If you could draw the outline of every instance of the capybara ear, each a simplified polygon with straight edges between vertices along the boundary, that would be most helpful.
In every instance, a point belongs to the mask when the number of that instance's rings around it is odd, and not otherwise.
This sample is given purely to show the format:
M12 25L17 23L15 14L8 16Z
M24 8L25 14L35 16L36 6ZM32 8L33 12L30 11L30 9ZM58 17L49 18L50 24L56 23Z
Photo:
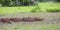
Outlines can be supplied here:
M6 23L10 23L11 25L10 18L1 18L1 22Z
M10 18L11 21L18 22L22 21L22 18Z

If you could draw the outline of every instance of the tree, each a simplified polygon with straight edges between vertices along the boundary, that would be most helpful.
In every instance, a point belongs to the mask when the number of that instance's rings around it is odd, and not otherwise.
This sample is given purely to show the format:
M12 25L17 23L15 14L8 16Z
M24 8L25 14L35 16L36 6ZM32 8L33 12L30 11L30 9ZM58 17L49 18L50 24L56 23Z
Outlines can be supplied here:
M11 0L5 0L2 2L2 6L10 6Z
M0 0L2 4L2 6L24 6L35 5L35 0Z
M60 0L58 0L56 1L60 2Z

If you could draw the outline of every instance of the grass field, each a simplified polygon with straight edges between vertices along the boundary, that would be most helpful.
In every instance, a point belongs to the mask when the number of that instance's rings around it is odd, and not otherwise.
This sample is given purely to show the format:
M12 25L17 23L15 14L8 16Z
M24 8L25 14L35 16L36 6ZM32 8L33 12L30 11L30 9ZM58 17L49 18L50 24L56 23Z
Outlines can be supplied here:
M37 6L21 6L19 7L0 7L0 13L16 13L25 12L29 12L35 8ZM42 3L37 3L39 4L38 7L40 7L39 11L40 9L42 12L46 12L48 8L49 9L59 9L60 11L60 1L59 3L57 2L40 2Z
M44 24L40 25L36 24L35 26L35 24L31 25L27 24L19 24L21 25L17 25L9 27L10 26L0 29L0 30L60 30L60 27L55 24L50 24L48 25ZM16 28L17 29L15 29L15 28Z
M0 23L0 30L60 30L60 24L60 20L59 22L58 24L56 20L55 22L56 19L57 21L59 17L59 21L60 19L60 13L59 12L57 13L32 13L20 14L20 12L29 12L37 6L21 6L19 7L0 7L0 14L3 14L8 13L9 15L6 14L5 16L2 15L1 17L5 17L10 15L10 13L12 13L15 15L10 16L13 17L15 16L20 17L24 17L22 16L26 17L30 16L28 17L35 17L36 16L37 17L44 18L48 19L45 21L33 22L27 22L29 23L25 22L16 22L18 23L13 22L12 24L8 24ZM43 10L41 11L46 12L47 10L45 9L60 9L60 1L59 3L57 2L52 2L54 3L48 2L43 2L39 3L38 7L42 8L37 10ZM51 20L53 20L55 21L49 21ZM13 13L18 13L16 14Z
M15 15L16 17L29 17L27 16L32 17L37 17L44 18L44 20L42 21L28 22L12 22L12 24L9 24L5 23L5 24L1 22L0 23L0 30L60 30L60 13L59 12L57 13L31 13L19 14L21 13L17 14L16 15L15 14L12 16L10 17L13 17ZM3 16L5 17L9 16L7 15Z

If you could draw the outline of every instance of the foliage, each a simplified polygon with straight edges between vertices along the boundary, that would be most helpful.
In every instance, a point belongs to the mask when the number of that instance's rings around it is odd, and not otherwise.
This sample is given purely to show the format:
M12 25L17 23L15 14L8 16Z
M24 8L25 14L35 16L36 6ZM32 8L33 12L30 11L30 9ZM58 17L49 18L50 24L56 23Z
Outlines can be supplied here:
M12 7L0 7L0 13L3 13L1 14L6 13L14 13L27 12L32 12L34 10L35 11L34 9L37 7L41 8L37 10L36 11L36 12L40 12L40 10L44 12L44 11L47 12L47 10L50 11L50 9L55 10L56 9L60 9L59 6L60 8L60 3L58 2L54 3L46 2L42 2L41 4L40 2L38 6L24 6ZM52 5L54 6L51 6Z
M60 9L47 9L47 12L60 12Z
M2 6L10 6L10 4L11 0L4 0L6 1L2 2Z
M31 4L35 4L30 2L32 1L30 0L0 0L0 4L2 4L2 6L12 6L10 4L12 3L13 6L26 6ZM34 1L33 0L33 2L34 2Z
M41 12L40 8L41 9L42 8L38 6L34 8L34 10L33 8L31 12Z

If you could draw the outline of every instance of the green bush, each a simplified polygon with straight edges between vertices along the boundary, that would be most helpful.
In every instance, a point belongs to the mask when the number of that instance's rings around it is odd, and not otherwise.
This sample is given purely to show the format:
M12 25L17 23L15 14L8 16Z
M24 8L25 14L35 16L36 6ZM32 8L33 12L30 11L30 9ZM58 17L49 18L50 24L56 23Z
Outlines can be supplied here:
M47 12L60 12L60 9L47 9Z
M2 6L10 6L10 4L11 0L4 0L6 1L2 2Z
M37 5L39 4L35 3L35 1L27 0L0 0L0 5L1 3L3 7L6 6L10 7L13 6L29 6L34 4L34 5L38 4Z
M40 9L42 9L38 6L34 8L34 10L33 8L31 12L41 12Z

